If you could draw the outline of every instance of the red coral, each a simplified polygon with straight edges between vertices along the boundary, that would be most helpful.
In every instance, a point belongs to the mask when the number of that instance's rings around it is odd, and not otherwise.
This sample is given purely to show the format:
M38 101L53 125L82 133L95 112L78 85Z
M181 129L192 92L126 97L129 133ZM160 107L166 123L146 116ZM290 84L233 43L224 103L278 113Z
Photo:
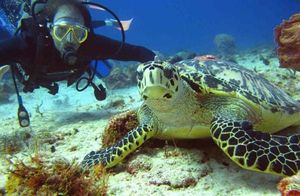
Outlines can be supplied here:
M292 68L299 71L300 69L300 15L299 13L289 17L291 18L287 21L283 21L280 25L276 27L275 32L275 39L278 45L277 49L277 53L281 66L287 68Z
M214 61L218 60L218 57L217 57L213 55L207 54L208 55L203 55L194 57L195 60L202 61Z
M300 194L300 175L298 174L290 177L286 177L284 178L278 183L277 188L280 192L282 196L299 196Z

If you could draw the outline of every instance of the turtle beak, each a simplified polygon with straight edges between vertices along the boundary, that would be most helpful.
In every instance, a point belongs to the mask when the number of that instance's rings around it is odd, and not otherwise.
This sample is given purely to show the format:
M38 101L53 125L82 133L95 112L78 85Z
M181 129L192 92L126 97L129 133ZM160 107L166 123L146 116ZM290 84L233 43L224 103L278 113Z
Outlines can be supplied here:
M172 92L169 90L161 86L147 86L142 93L142 97L145 99L168 99L172 98Z

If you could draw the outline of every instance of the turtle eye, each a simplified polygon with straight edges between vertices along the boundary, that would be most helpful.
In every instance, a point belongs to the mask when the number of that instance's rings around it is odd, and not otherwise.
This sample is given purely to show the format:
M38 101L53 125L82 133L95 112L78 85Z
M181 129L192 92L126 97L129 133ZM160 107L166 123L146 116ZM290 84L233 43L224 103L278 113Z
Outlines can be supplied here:
M172 98L172 95L170 93L166 93L163 97L168 99Z
M169 79L173 77L173 71L171 69L167 68L168 69L164 69L164 76Z
M137 78L138 80L142 80L143 78L143 72L139 71L137 73Z

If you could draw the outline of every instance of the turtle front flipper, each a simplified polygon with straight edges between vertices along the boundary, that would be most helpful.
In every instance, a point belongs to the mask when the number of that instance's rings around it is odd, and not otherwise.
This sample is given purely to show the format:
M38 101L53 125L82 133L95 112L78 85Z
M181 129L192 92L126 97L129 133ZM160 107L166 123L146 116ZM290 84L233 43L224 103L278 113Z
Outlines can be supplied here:
M136 128L127 133L122 139L115 144L107 148L99 150L100 151L92 151L83 158L82 164L83 168L87 169L93 166L98 164L102 164L105 168L109 168L114 166L117 164L129 154L143 144L143 143L154 135L154 131L152 126L146 125L142 125L144 126L139 126Z
M246 169L279 175L290 176L296 174L300 167L300 135L294 135L289 137L273 135L256 131L253 131L252 124L248 121L236 121L219 118L214 118L211 125L211 134L215 143L237 164Z

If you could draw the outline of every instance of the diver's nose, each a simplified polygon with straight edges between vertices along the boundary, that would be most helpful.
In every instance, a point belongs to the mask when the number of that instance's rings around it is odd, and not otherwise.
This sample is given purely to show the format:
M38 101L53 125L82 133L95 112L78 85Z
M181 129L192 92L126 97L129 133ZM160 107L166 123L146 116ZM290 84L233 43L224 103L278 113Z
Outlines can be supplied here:
M66 41L69 42L74 43L75 41L74 37L75 39L74 34L71 30L70 32L67 33L66 37Z

